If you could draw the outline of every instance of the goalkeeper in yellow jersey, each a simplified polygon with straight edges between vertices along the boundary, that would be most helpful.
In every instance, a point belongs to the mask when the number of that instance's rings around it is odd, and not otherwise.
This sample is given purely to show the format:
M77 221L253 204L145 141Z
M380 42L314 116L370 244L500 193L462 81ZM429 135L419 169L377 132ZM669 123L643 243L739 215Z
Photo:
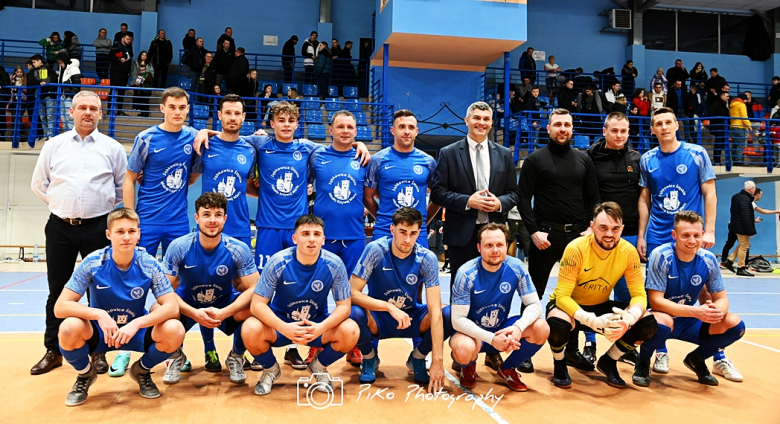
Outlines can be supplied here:
M628 242L620 238L623 228L622 211L617 203L605 202L596 206L590 226L593 233L573 240L566 248L561 261L557 285L547 305L547 320L550 330L548 341L552 350L554 361L553 383L560 388L570 388L572 383L565 360L564 349L569 340L570 332L575 329L596 332L604 335L614 345L598 360L597 369L606 376L608 385L622 389L627 385L618 372L616 362L625 353L635 350L637 345L653 336L657 327L656 319L646 311L647 300L639 257L636 249ZM624 275L631 298L629 303L609 300L610 294L618 280Z

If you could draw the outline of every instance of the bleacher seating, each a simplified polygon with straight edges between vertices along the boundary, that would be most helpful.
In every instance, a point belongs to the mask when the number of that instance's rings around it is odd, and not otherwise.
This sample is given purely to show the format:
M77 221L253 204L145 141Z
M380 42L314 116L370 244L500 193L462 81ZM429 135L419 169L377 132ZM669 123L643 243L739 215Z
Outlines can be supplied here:
M327 98L325 104L325 109L329 111L333 111L340 110L341 108L341 103L339 99L337 98Z
M303 93L301 93L305 96L316 96L317 94L317 89L316 85L310 84L304 84L303 87Z
M283 86L283 93L281 93L286 95L289 90L289 88L293 88L297 90L299 90L299 88L298 84L294 83L285 83Z
M339 97L339 91L337 86L329 86L328 89L328 96L331 97Z
M201 105L197 104L192 106L192 111L194 118L207 119L208 119L209 115L209 107L206 105Z
M356 124L359 126L366 126L367 124L366 117L364 112L355 112L353 113L355 116L356 120Z
M343 88L343 96L348 99L356 98L360 97L358 95L358 88L353 86L346 86L344 87Z
M320 111L318 107L317 109L306 109L304 113L304 122L309 123L322 123L322 116Z
M191 88L191 79L189 78L184 77L180 77L178 82L178 86L183 89L186 90L190 90Z
M369 141L373 140L372 133L372 132L369 127L365 126L358 126L357 129L356 141Z
M247 136L252 135L255 131L255 123L251 121L245 121L242 126L239 133L241 135Z
M319 104L317 101L318 99L314 97L305 97L305 100L301 102L301 107L306 110L311 109L318 109L319 111Z
M362 107L359 103L359 99L353 99L349 98L344 101L346 110L348 110L354 113L355 112L360 112L362 111Z
M326 129L323 124L309 124L308 127L308 139L324 140L327 136Z
M277 93L277 89L278 87L277 83L273 82L262 82L258 84L258 86L261 92L263 91L266 85L271 85L272 89L272 93ZM282 93L285 94L287 93Z
M206 129L208 125L206 119L194 119L193 128L194 128L198 130Z

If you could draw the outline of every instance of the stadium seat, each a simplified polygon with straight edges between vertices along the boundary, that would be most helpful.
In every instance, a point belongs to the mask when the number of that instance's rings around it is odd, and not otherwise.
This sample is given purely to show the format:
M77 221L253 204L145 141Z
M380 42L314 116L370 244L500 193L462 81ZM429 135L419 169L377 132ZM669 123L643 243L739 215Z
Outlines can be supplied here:
M367 125L366 116L364 112L354 112L354 113L356 120L356 124L359 126L365 126Z
M312 84L304 84L303 89L303 95L306 96L316 96L317 94L317 86Z
M207 127L207 120L205 119L194 119L193 128L197 129L198 130L206 129Z
M263 92L266 85L271 85L272 89L272 93L277 93L278 84L274 82L262 82L258 84L259 89L262 93ZM285 94L287 93L282 93Z
M320 103L318 103L318 99L314 97L305 97L305 99L301 104L302 108L305 109L315 109L319 110L320 106L319 108Z
M358 126L357 129L357 134L355 139L358 141L372 141L373 139L372 132L369 127L365 126Z
M335 98L327 98L326 101L325 105L325 109L329 111L333 111L340 110L341 108L341 103L339 99Z
M189 90L191 87L191 79L189 78L184 77L180 77L178 83L179 87L185 90Z
M110 86L110 79L102 79L99 85L108 86Z
M322 116L319 107L315 109L306 109L304 113L304 122L309 123L315 123L322 124Z
M580 150L587 150L590 146L590 137L585 135L575 135L574 138L574 147Z
M222 129L221 125L221 121L217 120L216 119L214 126L214 130L217 131L221 131Z
M208 119L209 115L209 109L207 105L199 105L197 104L192 106L192 111L194 118L207 119Z
M102 101L107 101L109 96L109 91L105 91L105 90L103 91L96 91L96 92L101 100Z
M286 94L289 90L289 88L293 88L297 90L299 90L298 84L292 83L285 83L283 86L283 94Z
M92 78L82 78L81 80L81 84L84 85L95 85L96 83L96 79Z
M321 140L327 137L326 129L324 125L320 124L309 124L308 127L308 139L316 139Z
M331 97L339 97L339 91L337 86L329 86L328 89L328 96Z
M255 123L251 121L245 121L242 126L239 133L241 135L247 136L252 135L255 131Z
M347 111L348 110L354 113L355 112L362 112L362 107L359 103L359 99L347 99L343 102Z
M343 87L343 94L345 98L358 98L359 96L357 87L351 86L347 86Z
M297 139L304 138L304 132L306 127L305 123L299 123L298 127L295 132L294 137L295 138Z

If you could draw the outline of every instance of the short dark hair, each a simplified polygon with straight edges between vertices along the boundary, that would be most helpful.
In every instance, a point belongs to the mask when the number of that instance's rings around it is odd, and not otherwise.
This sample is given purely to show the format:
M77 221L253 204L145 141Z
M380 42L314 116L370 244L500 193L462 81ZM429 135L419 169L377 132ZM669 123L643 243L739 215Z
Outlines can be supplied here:
M718 72L718 69L714 67L710 69L710 72Z
M608 201L599 204L595 206L593 217L593 221L595 221L598 215L602 213L606 213L610 217L611 217L616 221L622 224L623 220L623 215L622 210L616 202Z
M179 87L170 87L165 89L161 96L161 104L165 104L166 100L170 97L175 98L186 98L189 104L189 95L186 91Z
M623 120L628 121L628 119L625 113L621 112L612 112L607 115L607 116L604 122L604 127L607 127L609 121L614 119L619 121Z
M678 223L682 222L686 222L694 224L697 223L701 223L703 226L704 222L701 215L694 211L688 210L684 210L679 212L675 215L674 224L674 228L677 228Z
M403 223L404 224L412 225L417 224L420 228L423 222L422 215L417 209L409 207L401 207L394 212L392 216L392 224L396 226Z
M780 76L773 76L772 79L772 81L780 81Z
M225 30L226 32L228 29L232 30L232 28L230 27L226 27Z
M508 245L510 242L510 233L507 225L500 223L494 222L491 222L479 228L477 236L479 245L482 239L482 234L488 231L492 231L497 230L501 231L504 235Z
M676 123L677 119L675 112L670 108L668 107L663 107L653 111L651 114L651 126L654 125L654 120L655 116L660 114L669 113L671 114L675 117L673 118Z
M538 90L540 89L539 86L532 86L532 90Z
M43 61L43 57L39 54L34 54L36 55L31 56L30 61L34 61L38 60L39 61Z
M242 111L244 111L246 104L244 100L240 96L236 94L228 94L223 97L219 100L218 111L222 111L224 103L228 102L235 103L240 103L242 106Z
M356 119L353 113L347 110L341 110L334 112L332 116L330 122L331 127L335 121L337 117L342 116L346 116L351 117L356 123Z
M316 31L312 31L310 34L310 36L313 35L318 35L318 32Z
M122 23L121 22L120 27L123 26L128 27L128 24L126 23Z
M393 116L393 125L397 119L404 117L414 117L416 120L416 117L410 110L406 109L401 109L397 111L396 111Z
M292 35L291 38L292 39L296 41L298 41L299 40L297 36L298 35Z
M332 40L333 41L339 42L337 41L339 41L337 38L333 37Z
M303 215L296 219L294 227L294 231L297 231L298 228L304 225L316 225L321 226L324 232L324 221L319 217L313 214L306 214L308 215Z
M224 194L213 192L206 192L201 195L195 202L195 210L198 215L201 208L208 209L223 209L226 214L228 205L227 199Z
M243 54L245 54L245 49L243 47L239 47L235 50Z
M763 192L763 190L757 187L756 186L754 194L759 194Z
M187 32L194 31L192 32L196 32L194 28L189 28Z

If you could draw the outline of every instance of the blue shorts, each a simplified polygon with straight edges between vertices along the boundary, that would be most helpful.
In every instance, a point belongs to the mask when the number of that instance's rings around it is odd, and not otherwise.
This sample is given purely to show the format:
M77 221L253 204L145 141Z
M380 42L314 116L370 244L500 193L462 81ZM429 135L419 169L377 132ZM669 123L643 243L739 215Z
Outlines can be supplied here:
M275 342L271 344L271 347L284 347L293 344L292 341L277 330L276 332L277 338ZM322 348L322 336L320 336L308 343L307 346ZM313 318L309 318L308 320L316 323L320 323L329 317L329 314L326 313ZM286 322L293 322L288 320L281 316L277 315L281 319Z
M140 226L141 232L141 236L139 246L144 248L151 256L156 257L159 245L162 243L162 255L164 256L170 243L174 240L189 233L190 232L188 224L182 225L159 226L155 225L144 225L142 222Z
M349 275L354 270L366 246L365 237L357 240L326 240L323 248L339 257L344 263L346 269Z
M700 334L703 322L697 318L689 317L673 317L674 327L669 337L671 339L681 340L698 345L701 339Z
M521 318L521 315L512 316L507 318L503 323L499 324L497 331L506 328L515 324L515 322ZM482 345L480 349L480 353L488 353L492 354L503 353L499 351L489 343L482 342Z
M221 322L221 323L217 328L227 335L232 335L238 328L241 322L238 322L231 316ZM222 306L194 304L186 301L188 305L196 309L206 308L210 306L219 307L224 307L233 303L240 293L234 293L228 301L222 302ZM185 331L189 331L197 322L193 318L180 314L179 320L183 324Z
M276 253L286 248L293 246L292 236L294 233L294 229L280 229L258 228L257 233L255 253L256 253L256 265L261 272L264 264Z
M139 329L129 342L119 347L110 347L106 344L104 334L96 320L90 320L93 331L93 335L87 342L90 354L95 353L102 353L119 350L142 352L147 352L149 348L154 342L152 338L152 327L144 328Z
M382 340L392 338L417 338L422 336L420 329L422 321L428 312L428 307L424 304L419 304L413 309L404 311L411 319L411 325L405 329L398 329L398 322L388 312L380 311L369 311L373 317L378 327L378 339Z

